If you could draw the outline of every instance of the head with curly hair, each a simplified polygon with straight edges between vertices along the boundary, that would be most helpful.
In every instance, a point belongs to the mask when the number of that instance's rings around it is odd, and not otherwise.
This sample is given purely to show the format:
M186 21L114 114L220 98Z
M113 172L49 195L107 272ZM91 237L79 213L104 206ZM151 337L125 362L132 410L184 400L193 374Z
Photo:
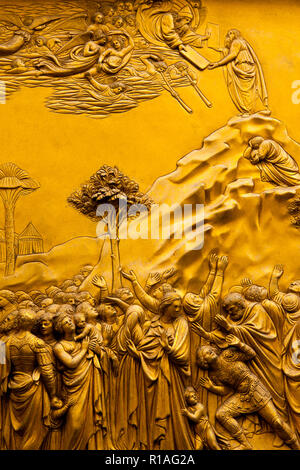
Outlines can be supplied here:
M251 138L248 143L250 147L252 147L254 149L258 149L263 142L264 140L264 138L260 136L256 136L256 137Z
M75 311L75 308L71 305L67 304L63 304L62 306L61 304L57 313L60 314L65 313L71 315L73 315Z
M85 302L89 302L91 306L94 306L95 304L95 300L91 294L87 291L82 291L76 295L76 300L77 304L79 304Z
M130 304L134 302L134 295L131 290L127 287L121 287L116 290L113 296L114 296L125 302Z
M261 302L266 299L267 299L268 295L268 291L265 287L253 284L243 289L243 294L246 300L253 302Z
M233 41L242 37L240 31L236 29L230 29L227 33L225 37L225 41L224 42L226 47L230 47Z
M199 399L198 395L194 387L190 386L188 386L189 387L186 387L184 392L184 396L186 403L190 406L194 406L197 402L198 404Z
M0 308L3 308L10 304L16 304L17 300L15 295L12 291L8 290L0 290Z
M74 307L76 306L77 302L77 300L76 293L65 293L63 298L64 304L68 304Z
M63 337L67 335L74 335L75 329L75 324L72 315L65 313L61 313L54 318L54 328L57 333L61 336Z
M211 365L217 360L218 356L218 355L215 348L211 346L203 346L199 348L198 348L196 352L196 362L198 366L200 368L205 370L210 369Z
M225 311L233 321L238 321L243 317L246 307L246 301L242 294L231 292L233 293L230 293L226 296L225 297L223 301L223 307Z
M22 330L31 331L35 324L37 320L37 316L35 311L33 309L27 308L21 308L18 312L17 320L17 324L18 330Z

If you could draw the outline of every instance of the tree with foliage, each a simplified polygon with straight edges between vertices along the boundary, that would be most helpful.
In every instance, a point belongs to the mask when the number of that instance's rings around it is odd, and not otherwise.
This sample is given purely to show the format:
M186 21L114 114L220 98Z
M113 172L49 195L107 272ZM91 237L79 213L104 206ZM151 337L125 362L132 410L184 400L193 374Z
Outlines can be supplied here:
M82 214L94 221L104 220L107 224L107 232L110 239L112 264L112 290L114 290L117 281L122 285L122 277L120 271L120 266L119 229L124 216L128 216L129 209L134 205L144 205L149 210L153 202L147 195L140 192L138 184L125 175L116 167L111 167L104 164L95 174L91 176L88 182L84 184L77 190L68 197L68 203ZM103 215L99 215L99 205L110 204L115 209L115 237L110 233L111 227L109 218L109 214ZM120 212L120 200L126 201L125 214Z

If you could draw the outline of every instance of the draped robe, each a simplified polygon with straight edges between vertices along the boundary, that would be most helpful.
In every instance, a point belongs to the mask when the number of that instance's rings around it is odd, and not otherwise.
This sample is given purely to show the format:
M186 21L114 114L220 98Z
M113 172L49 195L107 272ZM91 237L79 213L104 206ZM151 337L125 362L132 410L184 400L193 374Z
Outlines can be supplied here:
M299 168L295 160L276 142L272 140L264 140L258 150L258 155L260 160L257 166L260 171L262 181L266 181L281 186L292 186L300 184L300 177Z
M101 382L100 365L97 357L93 352L88 351L87 355L82 359L78 366L74 369L63 367L62 372L62 386L63 390L67 395L75 400L75 404L68 410L65 423L62 431L61 450L86 450L84 449L99 450L106 447L105 431L106 413L105 404L103 398L103 385ZM74 357L81 351L81 344L73 341L67 341L63 340L59 343L67 353Z
M231 99L237 108L241 113L254 113L256 110L257 100L259 99L264 103L267 99L267 90L262 69L258 59L254 51L248 42L241 38L233 40L228 54L237 53L237 55L235 59L227 64L225 77Z
M123 357L120 369L119 384L117 396L121 398L117 411L119 429L123 429L123 434L132 440L132 436L138 437L138 444L143 444L143 448L152 449L169 450L194 449L194 438L186 417L182 415L181 409L185 407L184 398L184 389L190 377L190 343L188 323L185 318L181 316L174 321L173 325L175 333L171 350L167 354L158 341L164 329L158 316L152 319L149 330L139 342L137 346L139 353L139 359L135 359L127 354Z
M5 370L2 376L2 390L7 393L8 392L7 407L3 431L3 438L7 449L12 450L39 450L48 432L48 427L50 423L50 400L44 382L46 381L54 387L55 379L51 363L51 359L44 342L27 331L25 336L21 338L11 337L6 345L7 352Z
M256 353L256 357L249 363L249 367L260 379L272 395L273 402L280 413L286 415L286 405L284 391L283 376L281 366L281 347L274 324L266 311L260 303L249 303L248 304L241 319L232 323L232 329L231 333L238 337L244 343L251 347Z
M300 436L300 352L300 320L298 320L288 334L284 341L283 362L283 370L285 378L285 391L290 410L291 416L294 426Z

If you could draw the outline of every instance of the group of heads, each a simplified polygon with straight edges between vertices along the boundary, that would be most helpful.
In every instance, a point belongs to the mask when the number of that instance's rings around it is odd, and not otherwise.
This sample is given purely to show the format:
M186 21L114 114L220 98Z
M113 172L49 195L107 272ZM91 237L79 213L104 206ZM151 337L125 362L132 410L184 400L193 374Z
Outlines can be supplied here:
M132 2L119 2L119 5L107 5L102 7L102 5L98 5L99 11L95 12L92 16L92 22L96 24L111 24L118 28L122 28L126 24L131 26L135 25L135 14Z

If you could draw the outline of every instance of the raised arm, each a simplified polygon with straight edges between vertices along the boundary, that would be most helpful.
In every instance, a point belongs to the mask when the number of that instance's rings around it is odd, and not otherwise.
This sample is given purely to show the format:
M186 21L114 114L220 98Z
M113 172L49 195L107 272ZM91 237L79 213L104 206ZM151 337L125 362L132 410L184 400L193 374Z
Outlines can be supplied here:
M191 322L190 325L191 330L198 335L206 340L210 342L214 342L214 337L201 326L199 322Z
M106 300L112 303L112 304L116 304L122 311L124 313L126 313L127 310L130 305L124 301L123 301L117 297L111 296L107 296Z
M142 286L140 285L134 272L132 270L128 273L124 273L126 272L122 271L122 275L131 282L136 296L141 303L145 308L149 310L153 313L157 313L158 311L159 305L159 301L153 297L146 293Z
M219 302L221 297L225 270L228 264L228 258L227 256L223 256L218 260L217 269L217 270L212 287L209 294L213 297L216 302Z
M275 300L279 296L284 294L279 290L279 280L282 276L284 272L284 268L283 265L275 265L272 273L270 278L269 287L269 295L270 299Z
M155 272L153 273L149 273L149 274L146 281L145 287L144 289L146 293L149 293L154 286L161 282L162 278L162 276L159 272Z
M99 296L99 303L101 303L108 297L109 293L107 284L105 278L102 276L95 275L92 280L93 285L99 288L100 291Z
M209 258L209 273L206 281L200 291L200 296L204 298L208 295L212 287L213 283L214 282L217 269L218 257L215 253L212 253Z

